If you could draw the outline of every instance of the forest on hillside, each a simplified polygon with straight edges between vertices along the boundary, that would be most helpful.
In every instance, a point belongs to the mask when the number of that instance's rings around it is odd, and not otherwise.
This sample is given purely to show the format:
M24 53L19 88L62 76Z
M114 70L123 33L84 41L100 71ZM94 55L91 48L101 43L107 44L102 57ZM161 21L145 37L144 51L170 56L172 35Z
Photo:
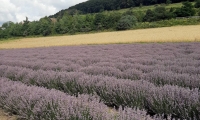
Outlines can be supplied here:
M101 12L106 10L108 11L113 10L117 10L127 8L136 7L141 6L139 7L146 6L160 4L164 4L177 3L187 1L185 0L88 0L88 1L81 3L80 3L65 10L61 10L61 11L50 17L57 17L64 14L65 11L77 10L82 13L96 13ZM189 2L193 2L195 0L189 0Z
M69 8L70 9L76 9L81 11L85 13L94 13L99 12L105 10L114 10L127 8L141 6L145 5L144 6L157 4L168 3L176 3L181 2L186 0L89 0L89 1L82 3L76 5ZM190 0L190 2L194 1L195 0Z
M27 17L22 23L14 23L10 21L3 24L0 28L0 39L5 39L15 37L39 36L59 35L64 34L69 34L84 33L102 31L124 30L131 29L146 28L150 28L168 26L188 24L196 24L200 23L200 18L194 19L177 19L177 17L185 17L199 15L200 17L200 9L197 1L194 6L192 2L183 2L183 7L166 9L166 6L156 6L152 9L150 9L143 11L134 11L130 9L122 13L116 11L110 12L103 12L92 14L72 14L69 12L65 12L63 16L58 18L52 18L46 17L42 18L38 21L34 21L30 22ZM161 24L156 25L158 23L162 23Z

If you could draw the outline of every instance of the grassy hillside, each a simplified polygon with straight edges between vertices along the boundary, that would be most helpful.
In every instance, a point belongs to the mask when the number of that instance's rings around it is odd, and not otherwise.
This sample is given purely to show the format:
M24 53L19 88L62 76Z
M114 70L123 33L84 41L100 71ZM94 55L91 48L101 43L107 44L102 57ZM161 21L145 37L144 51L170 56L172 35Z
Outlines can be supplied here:
M132 10L134 12L142 11L145 12L149 9L153 9L158 6L163 6L168 9L173 8L177 8L182 6L182 3L175 3L167 5L165 4L159 4L147 6L137 7L135 7L123 9L110 11L105 11L109 13L110 12L116 12L123 13L129 11L127 10ZM195 3L193 2L192 2L193 4Z
M132 10L134 12L142 11L143 12L147 11L149 9L153 9L158 6L165 6L167 9L181 7L182 5L182 3L174 3L172 4L167 4L169 5L165 4L160 4L152 5L137 7L123 8L125 9L113 10L109 11L105 10L104 12L113 13L111 12L116 12L123 13L129 10ZM65 13L66 12L72 13L72 15L74 11L76 13L77 11L70 10L66 9L67 10L62 10L57 13L54 15L48 16L51 18L56 17L54 18L62 17ZM193 4L195 3L193 2L192 2Z
M52 16L50 17L56 17L61 16L67 11L74 12L74 10L78 10L80 12L85 14L86 13L98 13L104 11L109 11L122 9L134 7L138 7L145 6L161 4L178 3L186 1L184 0L155 0L157 1L151 0L118 0L88 0L88 1L72 6L67 9L59 11L59 12ZM190 2L194 1L195 0L190 0Z

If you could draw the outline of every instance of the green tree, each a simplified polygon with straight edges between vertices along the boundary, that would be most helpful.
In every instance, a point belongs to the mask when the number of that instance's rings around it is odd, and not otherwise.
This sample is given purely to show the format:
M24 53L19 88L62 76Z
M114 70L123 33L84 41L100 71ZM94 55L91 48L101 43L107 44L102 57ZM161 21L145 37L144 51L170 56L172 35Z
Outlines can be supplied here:
M195 15L195 11L194 7L191 2L186 1L186 2L181 3L184 5L180 8L177 8L175 12L176 16L181 17L194 16Z
M107 25L106 25L108 29L110 28L111 29L115 29L116 28L118 23L122 16L121 13L115 12L112 13L111 12L107 18Z
M169 19L174 17L173 9L168 10L170 11L166 10L166 8L162 6L159 6L157 7L153 10L148 9L145 16L144 15L143 21L145 21L149 22L162 20Z
M127 11L122 14L124 15L134 15L134 13L132 9L131 9L127 10Z
M75 34L77 32L81 32L81 29L84 25L84 17L79 15L74 15L72 18L71 27L69 31L70 34Z
M23 27L22 23L17 23L13 25L12 25L10 29L10 35L13 36L17 36L18 37L23 36L22 25Z
M42 33L41 28L41 24L40 23L42 22L36 21L32 21L34 22L30 22L29 25L29 30L28 28L29 32L29 35L41 35Z
M160 7L156 7L154 10L155 17L155 21L160 20L166 19L167 17L167 12L165 8L166 7L158 6Z
M200 0L196 0L195 4L195 8L200 8Z
M70 28L72 19L72 16L71 16L67 14L66 14L55 24L55 28L54 28L56 32L56 33L60 34L64 34L68 32Z
M172 1L170 0L166 0L166 4L168 5L172 3Z
M155 15L154 11L153 11L150 9L149 8L146 12L146 14L143 19L143 21L150 22L154 21L155 19Z
M54 29L57 34L64 34L61 24L60 20L59 22L55 23L55 28Z
M31 21L29 21L27 16L25 21L24 19L22 26L22 29L21 29L23 33L23 36L25 36L29 35L28 29L29 27L29 23Z
M47 36L51 34L51 26L47 23L41 23L41 31L43 36Z
M198 15L200 16L200 8L198 11Z
M0 39L4 38L3 37L3 31L4 30L0 29Z
M45 17L43 18L41 18L39 22L40 22L41 28L40 26L40 31L44 37L45 36L50 35L52 33L52 29L53 25L50 19L51 18Z
M5 30L0 29L0 39L5 39L10 37L8 30L4 29Z
M137 18L135 16L127 15L125 16L123 16L119 21L117 25L117 30L126 30L132 28L135 24L136 26Z
M104 25L105 20L106 16L106 15L102 13L99 13L95 15L94 22L95 28L96 30L100 30L104 29L105 26Z
M162 7L157 7L154 9L155 17L155 21L167 19L173 18L174 16L173 12L167 11L165 8L165 7L160 6Z
M11 22L13 21L9 21L2 24L3 29L4 28L7 28L15 23Z
M0 33L0 37L1 39L8 38L8 34L4 31L1 31Z
M93 27L93 23L94 19L93 15L89 14L86 15L80 19L83 19L79 22L80 26L79 32L87 32L91 31Z
M88 14L85 16L85 27L87 31L93 30L91 29L94 28L94 24L93 23L94 19L94 15Z

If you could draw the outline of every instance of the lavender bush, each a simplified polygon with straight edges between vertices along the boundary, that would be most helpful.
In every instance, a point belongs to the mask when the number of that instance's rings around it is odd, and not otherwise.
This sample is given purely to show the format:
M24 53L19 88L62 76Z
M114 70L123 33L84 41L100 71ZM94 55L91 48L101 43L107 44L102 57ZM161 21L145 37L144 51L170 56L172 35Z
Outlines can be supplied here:
M192 89L193 88L199 88L200 90L200 74L195 75L191 75L187 73L181 73L183 74L178 73L174 73L171 71L163 71L155 70L151 72L146 74L144 78L144 79L149 81L157 85L163 85L167 84L172 85L176 85L184 87L188 87Z

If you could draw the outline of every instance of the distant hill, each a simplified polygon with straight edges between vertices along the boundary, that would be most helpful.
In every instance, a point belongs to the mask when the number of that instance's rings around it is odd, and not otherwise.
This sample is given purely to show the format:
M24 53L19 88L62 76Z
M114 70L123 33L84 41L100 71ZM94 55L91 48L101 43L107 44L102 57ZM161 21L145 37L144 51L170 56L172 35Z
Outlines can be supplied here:
M142 6L154 5L155 4L172 3L176 3L184 1L187 1L185 0L88 0L88 1L81 3L78 4L74 6L69 7L68 9L62 10L55 14L48 17L58 18L59 16L62 17L67 10L70 13L68 14L81 13L85 14L88 13L96 13L101 12L107 10L107 11L116 10L127 8ZM193 0L188 0L191 1L195 1Z

